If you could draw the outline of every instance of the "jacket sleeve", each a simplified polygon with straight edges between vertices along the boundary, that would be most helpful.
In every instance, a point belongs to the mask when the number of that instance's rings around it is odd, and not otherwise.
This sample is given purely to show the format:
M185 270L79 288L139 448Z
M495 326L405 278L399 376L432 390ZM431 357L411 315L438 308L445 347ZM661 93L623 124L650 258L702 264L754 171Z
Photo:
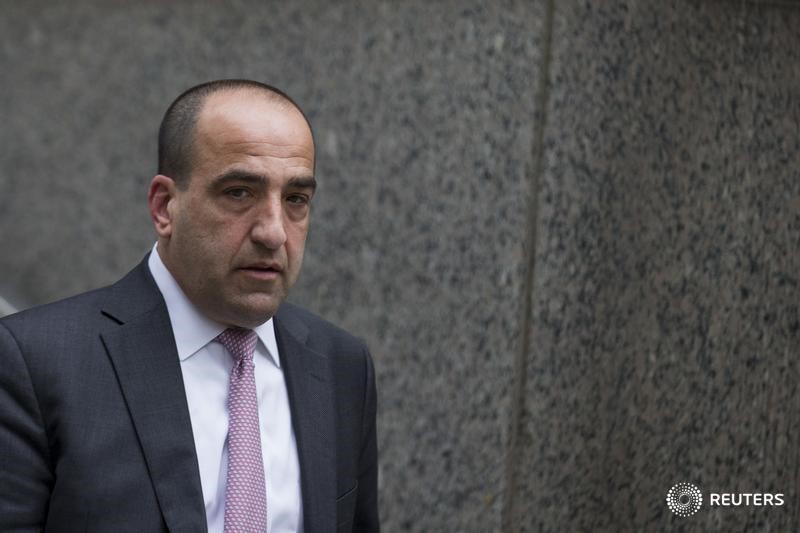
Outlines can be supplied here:
M366 379L362 431L362 445L359 458L358 498L356 505L353 531L360 533L376 533L380 532L378 508L378 463L376 425L377 399L374 368L370 354L365 348Z
M44 527L53 478L49 463L49 448L42 415L26 362L17 342L7 327L0 321L0 532L16 532L41 531Z

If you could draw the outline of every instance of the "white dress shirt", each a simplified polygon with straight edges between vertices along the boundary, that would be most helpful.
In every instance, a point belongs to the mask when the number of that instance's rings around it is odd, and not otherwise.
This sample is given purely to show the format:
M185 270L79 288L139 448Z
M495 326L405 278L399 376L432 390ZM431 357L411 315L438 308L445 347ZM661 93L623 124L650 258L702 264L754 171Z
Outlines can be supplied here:
M209 533L223 533L228 447L227 437L228 427L227 395L233 358L219 342L212 342L226 327L207 318L190 302L162 261L155 245L149 257L148 266L166 303L179 356L197 455ZM254 353L255 373L267 498L267 530L271 533L302 532L302 505L299 464L285 380L281 369L273 323L271 319L254 329L259 339Z

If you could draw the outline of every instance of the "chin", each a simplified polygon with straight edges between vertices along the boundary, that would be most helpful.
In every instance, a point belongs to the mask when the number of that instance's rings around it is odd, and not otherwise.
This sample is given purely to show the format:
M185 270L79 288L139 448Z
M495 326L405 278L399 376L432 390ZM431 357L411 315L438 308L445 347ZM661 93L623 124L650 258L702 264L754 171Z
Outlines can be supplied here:
M236 318L239 326L243 327L252 328L264 323L274 316L281 302L271 302L268 304L263 304L255 306L248 306L238 309L234 315Z

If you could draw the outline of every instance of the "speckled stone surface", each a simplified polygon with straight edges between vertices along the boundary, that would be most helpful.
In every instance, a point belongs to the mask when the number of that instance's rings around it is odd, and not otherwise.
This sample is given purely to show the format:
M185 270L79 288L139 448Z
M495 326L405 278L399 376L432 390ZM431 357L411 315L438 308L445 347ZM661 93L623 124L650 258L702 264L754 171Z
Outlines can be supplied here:
M800 397L798 393L798 316L800 257L800 46L800 7L713 1L617 1L556 2L551 74L552 82L547 114L545 174L541 183L529 359L514 514L514 531L781 531L800 529ZM664 503L668 489L677 482L695 482L705 494L705 506L692 518L674 518ZM708 507L709 492L776 492L785 494L785 507Z
M324 84L336 88L335 95L318 88L320 113L317 122L323 180L305 271L295 297L366 337L376 353L380 383L380 434L383 524L386 531L499 531L510 408L513 359L518 351L520 290L523 271L533 123L534 97L542 16L538 4L465 2L379 4L330 14L350 23L351 49L330 48L323 62L330 65ZM320 50L339 37L333 30L314 37Z
M539 12L535 5L480 7L481 2L413 3L368 4L364 8L332 12L326 17L349 25L350 47L329 47L320 62L326 64L324 86L336 87L335 94L316 88L322 185L303 276L294 297L366 337L377 358L380 391L380 435L383 525L386 531L488 531L499 530L513 363L519 337L519 311L532 133L534 70L538 64ZM318 51L340 38L338 30L309 27Z
M514 360L519 351L521 288L534 126L534 90L538 83L543 16L540 2L225 2L108 2L82 0L61 7L20 1L6 2L0 22L0 41L5 82L0 112L7 124L0 131L0 228L0 248L16 252L0 254L0 295L15 294L24 305L41 302L114 280L148 251L154 239L144 204L146 186L155 168L155 130L167 103L184 88L212 77L255 77L282 87L299 101L312 120L317 134L319 190L304 271L292 298L368 340L376 360L380 394L381 508L385 531L498 531L500 527Z

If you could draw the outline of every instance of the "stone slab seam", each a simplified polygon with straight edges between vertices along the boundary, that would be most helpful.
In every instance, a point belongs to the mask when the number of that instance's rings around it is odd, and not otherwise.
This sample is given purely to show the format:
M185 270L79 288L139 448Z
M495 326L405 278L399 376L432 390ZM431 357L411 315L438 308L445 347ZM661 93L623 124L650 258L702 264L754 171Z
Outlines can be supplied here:
M527 361L529 356L532 325L533 290L537 242L539 192L545 168L545 135L548 115L547 106L550 94L550 71L551 67L554 18L554 0L545 0L544 35L539 82L534 95L537 119L531 150L533 169L530 181L529 204L525 247L526 269L521 290L522 306L520 320L522 336L514 363L508 448L505 455L505 491L501 518L503 531L514 531L516 504L515 498L520 454L520 435L525 399Z

